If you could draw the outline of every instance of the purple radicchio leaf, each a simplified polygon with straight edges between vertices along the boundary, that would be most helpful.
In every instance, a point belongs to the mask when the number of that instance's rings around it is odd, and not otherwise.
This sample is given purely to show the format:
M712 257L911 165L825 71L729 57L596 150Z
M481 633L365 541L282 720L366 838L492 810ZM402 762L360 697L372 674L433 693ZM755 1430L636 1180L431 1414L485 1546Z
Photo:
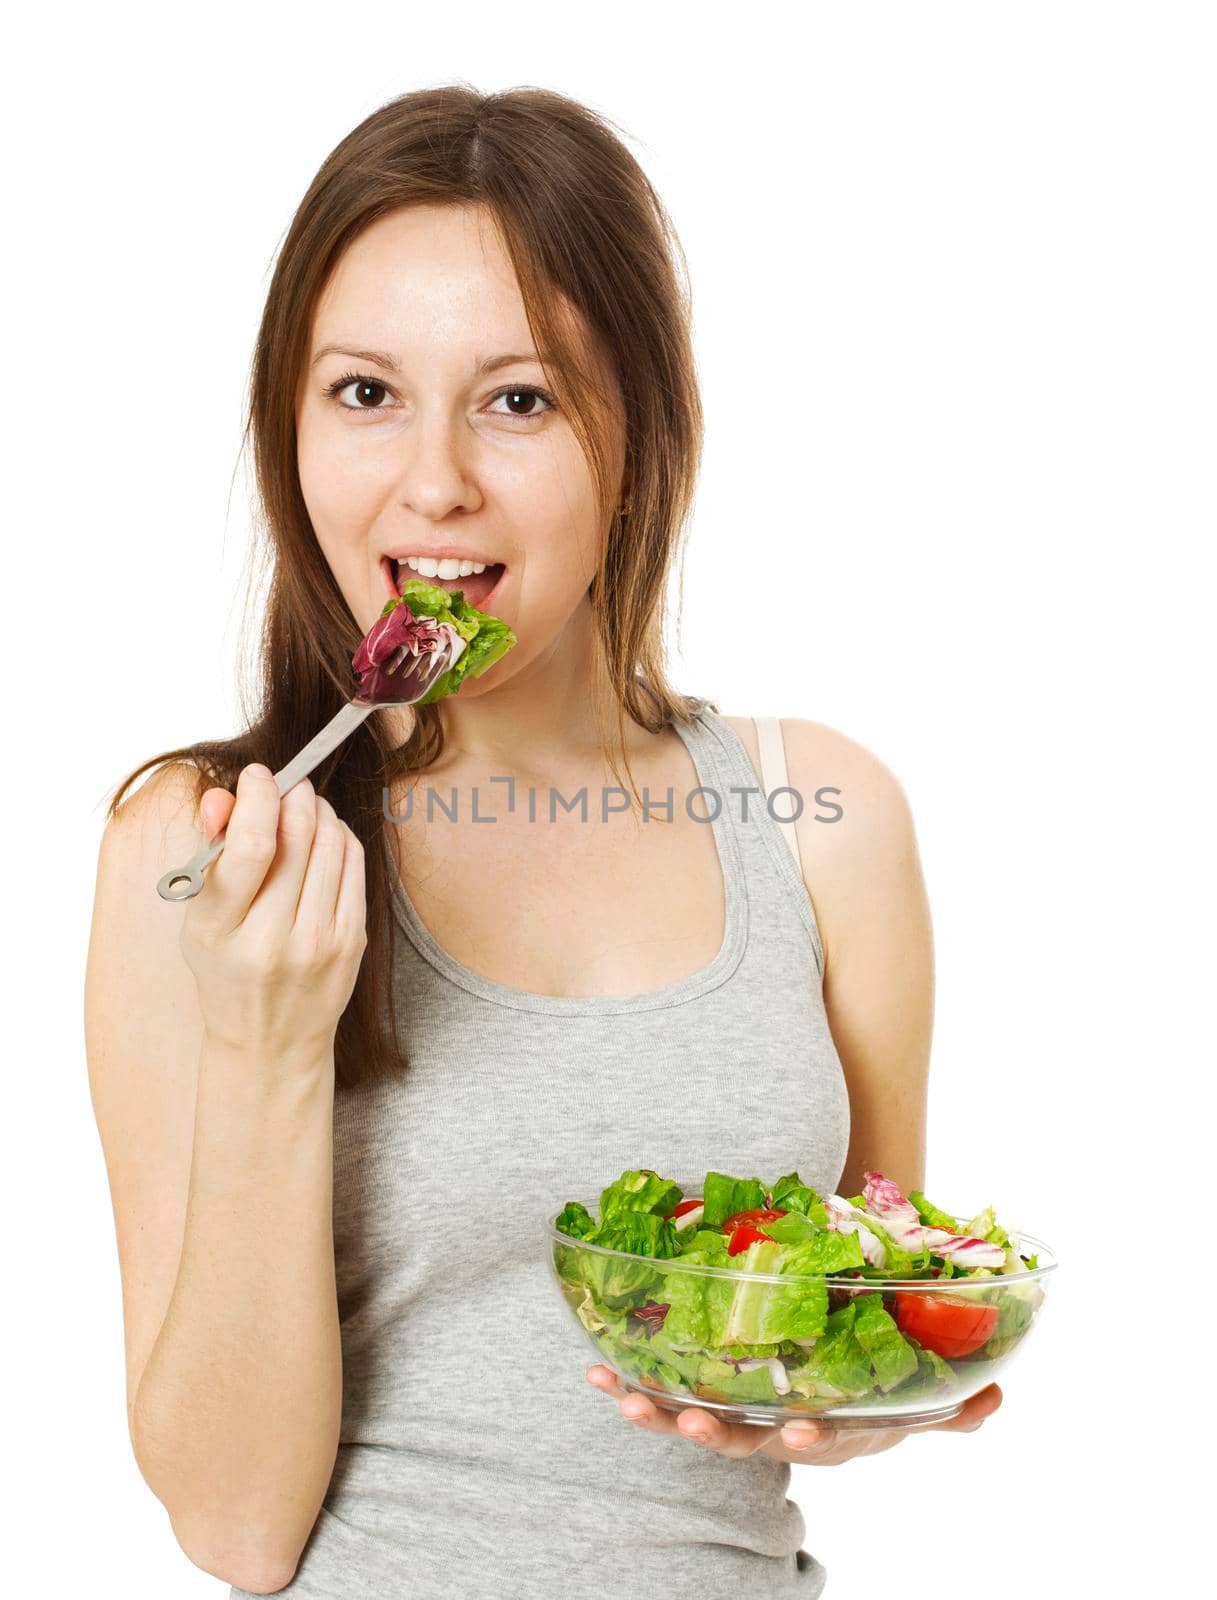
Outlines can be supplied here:
M432 672L431 659L437 650L449 650L449 666L464 649L466 643L449 625L425 616L416 617L404 600L374 623L352 658L352 668L360 680L355 698L366 704L393 704L416 700L425 690L421 681L423 674Z

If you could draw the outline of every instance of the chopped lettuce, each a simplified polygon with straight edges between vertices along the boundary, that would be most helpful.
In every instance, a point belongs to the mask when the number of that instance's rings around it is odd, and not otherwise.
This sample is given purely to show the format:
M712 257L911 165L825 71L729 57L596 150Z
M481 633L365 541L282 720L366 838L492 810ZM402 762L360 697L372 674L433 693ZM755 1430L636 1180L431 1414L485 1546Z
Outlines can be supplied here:
M740 1211L763 1208L766 1203L766 1193L759 1179L736 1179L711 1171L706 1174L703 1191L704 1211L701 1225L706 1228L719 1228L726 1219Z
M499 619L478 610L465 601L462 590L449 591L420 578L411 578L401 585L400 598L387 601L380 615L384 617L405 601L414 617L428 617L439 623L447 623L466 642L466 646L449 670L441 675L417 704L429 704L457 691L465 679L479 676L518 642L513 630Z
M1008 1354L1029 1331L1044 1294L1036 1279L1026 1280L1038 1260L1019 1256L1017 1238L1000 1226L988 1206L964 1228L917 1189L906 1198L883 1174L868 1172L861 1196L820 1195L791 1172L766 1189L760 1179L710 1171L705 1175L698 1222L677 1229L673 1214L686 1197L682 1188L651 1169L629 1169L600 1193L598 1222L579 1201L568 1202L554 1226L574 1244L554 1247L554 1260L563 1294L607 1361L649 1386L726 1403L780 1405L803 1411L831 1410L835 1405L919 1402L958 1388L982 1366ZM981 1278L968 1301L996 1306L996 1320L983 1346L958 1352L949 1335L936 1335L911 1313L913 1297L867 1281L889 1279L962 1285Z

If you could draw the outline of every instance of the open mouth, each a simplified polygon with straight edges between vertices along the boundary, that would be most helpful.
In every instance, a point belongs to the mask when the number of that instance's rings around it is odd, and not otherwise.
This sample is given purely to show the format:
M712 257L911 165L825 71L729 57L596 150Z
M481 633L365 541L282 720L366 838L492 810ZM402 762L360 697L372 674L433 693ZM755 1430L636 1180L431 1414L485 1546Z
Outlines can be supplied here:
M454 578L436 576L426 577L394 558L384 556L380 563L390 597L399 597L404 583L412 579L418 579L430 585L452 592L461 591L467 603L479 610L488 609L487 603L497 590L507 570L506 565L502 563L487 565L482 572Z

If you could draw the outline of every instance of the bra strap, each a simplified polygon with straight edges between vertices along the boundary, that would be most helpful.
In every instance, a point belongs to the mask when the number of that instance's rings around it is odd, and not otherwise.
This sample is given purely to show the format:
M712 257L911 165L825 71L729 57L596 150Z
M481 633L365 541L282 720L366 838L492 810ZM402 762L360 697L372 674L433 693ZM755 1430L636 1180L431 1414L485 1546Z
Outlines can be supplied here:
M775 717L759 717L753 719L757 734L761 766L762 785L767 799L776 789L789 787L784 744L780 719ZM786 820L777 824L785 838L801 877L801 854L795 825L792 821ZM794 811L794 795L782 794L772 802L772 811L779 817L789 819Z

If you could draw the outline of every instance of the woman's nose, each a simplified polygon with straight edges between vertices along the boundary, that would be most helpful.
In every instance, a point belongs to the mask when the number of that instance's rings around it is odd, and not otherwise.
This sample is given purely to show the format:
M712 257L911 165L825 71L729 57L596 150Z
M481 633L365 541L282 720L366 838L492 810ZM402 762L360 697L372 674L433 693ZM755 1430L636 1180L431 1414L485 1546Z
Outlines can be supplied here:
M437 406L421 409L399 437L398 498L402 505L430 521L439 521L454 509L475 509L480 502L473 469L473 441L463 417L451 415Z

